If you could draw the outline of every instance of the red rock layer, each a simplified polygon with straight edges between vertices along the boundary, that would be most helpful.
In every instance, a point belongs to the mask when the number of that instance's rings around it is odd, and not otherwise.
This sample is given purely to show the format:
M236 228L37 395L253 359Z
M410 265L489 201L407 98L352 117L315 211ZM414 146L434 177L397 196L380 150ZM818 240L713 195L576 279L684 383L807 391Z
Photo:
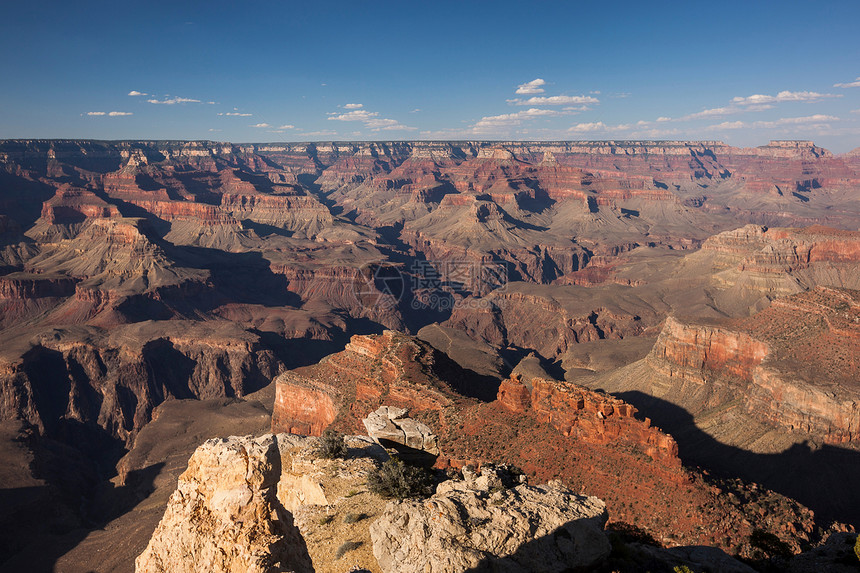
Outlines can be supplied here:
M531 390L516 376L503 382L499 390L498 400L510 411L524 413L531 411L539 421L548 423L567 436L594 444L626 444L645 453L655 460L669 467L681 467L677 444L672 437L651 426L647 418L643 421L635 417L637 410L631 405L609 395L595 392L584 387L569 383L535 378L531 380Z
M860 396L860 291L819 287L813 290L775 301L770 307L749 318L732 320L710 325L697 324L669 318L648 359L653 367L668 377L690 380L702 385L701 393L714 393L712 406L739 398L748 412L758 419L769 424L821 438L827 442L860 445L860 411L856 407Z

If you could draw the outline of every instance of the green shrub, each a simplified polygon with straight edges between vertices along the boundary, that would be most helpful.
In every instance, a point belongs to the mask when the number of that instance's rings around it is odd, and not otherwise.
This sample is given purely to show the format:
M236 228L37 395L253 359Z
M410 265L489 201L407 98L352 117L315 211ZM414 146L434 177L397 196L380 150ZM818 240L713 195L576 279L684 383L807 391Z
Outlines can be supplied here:
M673 568L673 572L676 573L695 573L692 569L685 565L678 565Z
M322 434L317 451L320 457L328 459L344 458L347 453L347 447L345 443L343 434L329 429Z
M403 499L413 497L424 497L433 493L433 482L432 477L428 470L420 467L409 465L396 457L392 457L368 476L367 485L369 490L385 498L392 498Z
M320 518L318 522L320 526L321 525L326 525L332 522L334 518L334 516L330 515Z
M860 535L858 535L854 546L854 552L858 559L859 561L860 559Z
M348 552L354 550L363 545L363 542L353 541L347 541L340 546L336 551L335 556L336 559L340 559L342 557Z

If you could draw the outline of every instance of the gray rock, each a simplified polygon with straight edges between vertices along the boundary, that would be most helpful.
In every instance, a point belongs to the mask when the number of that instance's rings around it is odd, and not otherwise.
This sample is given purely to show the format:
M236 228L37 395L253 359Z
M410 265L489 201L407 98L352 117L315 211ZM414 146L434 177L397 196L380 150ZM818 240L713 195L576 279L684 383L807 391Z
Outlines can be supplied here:
M573 568L594 566L610 553L610 544L603 530L607 517L605 503L597 498L579 495L558 484L535 486L522 485L489 493L488 485L500 480L488 472L472 481L450 481L440 484L435 495L426 500L391 501L370 528L374 554L384 573L455 573L486 566L488 571L531 571L545 573L561 572Z
M379 443L382 440L417 450L422 450L432 454L438 455L439 451L437 437L427 425L408 417L408 410L391 406L382 406L362 420L369 436Z

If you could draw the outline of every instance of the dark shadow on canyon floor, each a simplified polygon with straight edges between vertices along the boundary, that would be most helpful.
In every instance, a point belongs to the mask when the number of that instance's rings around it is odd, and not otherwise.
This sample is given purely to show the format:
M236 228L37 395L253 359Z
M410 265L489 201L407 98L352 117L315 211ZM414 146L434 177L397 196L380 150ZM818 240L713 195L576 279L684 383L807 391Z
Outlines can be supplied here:
M25 571L32 572L53 572L60 558L75 547L93 531L102 528L113 519L129 511L146 498L152 490L154 482L164 464L158 463L137 471L129 472L124 485L116 487L108 481L102 482L91 499L85 499L69 492L64 484L56 484L49 480L47 485L38 487L0 489L0 513L4 516L0 520L0 573Z
M860 452L831 445L813 448L807 442L799 443L778 454L760 454L721 443L697 427L693 416L681 407L638 391L620 392L617 396L636 407L641 415L651 418L655 425L672 435L678 443L680 457L686 465L698 466L711 472L718 477L738 477L744 480L756 482L772 490L797 500L814 511L819 522L836 520L860 526L860 490L857 486L860 475Z

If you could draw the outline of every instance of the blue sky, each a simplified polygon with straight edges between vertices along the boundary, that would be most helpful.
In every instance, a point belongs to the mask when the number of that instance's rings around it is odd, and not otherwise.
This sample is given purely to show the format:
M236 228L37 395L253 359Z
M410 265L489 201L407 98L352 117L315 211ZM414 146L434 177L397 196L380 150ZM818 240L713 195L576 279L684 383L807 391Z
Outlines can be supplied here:
M205 139L239 142L326 140L482 139L719 139L735 145L762 145L771 139L810 139L838 153L860 146L860 1L755 0L711 2L457 1L415 2L169 1L49 1L29 3L8 1L0 21L0 53L4 54L0 98L0 138Z

